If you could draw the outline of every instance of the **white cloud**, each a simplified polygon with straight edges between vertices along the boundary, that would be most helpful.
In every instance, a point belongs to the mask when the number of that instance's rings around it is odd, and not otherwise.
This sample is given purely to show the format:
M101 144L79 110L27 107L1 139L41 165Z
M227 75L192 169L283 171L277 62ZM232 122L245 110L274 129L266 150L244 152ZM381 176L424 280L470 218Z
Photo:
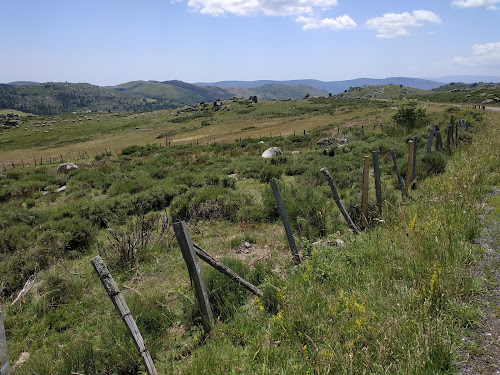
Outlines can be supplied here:
M405 12L400 14L392 13L388 13L383 16L370 19L366 22L366 26L377 31L377 37L382 38L390 38L403 35L411 35L407 29L408 27L418 27L423 26L424 23L441 23L440 17L436 14L430 11L424 10L416 10L411 13Z
M355 21L351 17L347 15L343 15L335 18L328 18L320 19L313 17L307 17L301 16L297 17L296 22L304 25L302 27L303 30L326 29L334 30L336 31L355 28L357 25Z
M262 14L270 16L298 16L306 14L312 14L315 9L319 9L323 10L337 5L337 0L189 0L188 5L192 10L197 11L203 14L207 14L215 16L226 14L232 14L241 16L246 15L251 15Z
M477 44L472 45L473 52L473 56L469 57L456 57L451 60L458 64L468 66L488 67L492 67L497 68L500 64L500 41L495 43Z
M495 5L496 4L500 3L500 0L454 0L450 2L453 5L462 8L478 8L497 9Z

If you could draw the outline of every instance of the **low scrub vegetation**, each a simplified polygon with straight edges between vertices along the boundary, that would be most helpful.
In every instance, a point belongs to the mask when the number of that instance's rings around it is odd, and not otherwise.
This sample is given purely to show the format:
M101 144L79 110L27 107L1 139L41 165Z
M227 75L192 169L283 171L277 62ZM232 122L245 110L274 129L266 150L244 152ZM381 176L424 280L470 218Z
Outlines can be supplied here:
M78 169L59 175L53 165L5 171L0 178L0 279L11 364L25 351L31 356L17 371L21 373L52 374L135 374L144 371L135 348L89 264L89 259L100 252L120 287L160 373L318 373L437 373L454 371L461 332L478 324L478 313L468 296L480 291L480 283L465 271L480 253L472 243L479 230L477 219L479 203L489 186L498 184L499 118L459 108L453 115L468 119L472 126L448 155L439 151L425 152L430 123L449 124L449 110L428 112L412 125L389 120L381 126L343 127L327 124L308 134L199 145L167 147L136 145L79 164ZM186 220L194 241L263 291L263 296L256 298L208 266L201 266L216 319L211 336L205 336L187 272L170 226L174 220ZM350 232L331 197L330 189L319 169L328 168L354 221L361 223L361 182L363 157L377 149L381 164L383 201L382 213L376 206L372 187L369 194L368 229L358 237ZM406 173L408 140L419 136L416 170L416 187L404 201L396 183L390 149L395 150L401 172ZM303 261L293 266L268 179L276 177ZM260 156L270 146L280 147L285 155L268 160ZM331 153L315 143L326 136L332 139ZM31 277L30 289L11 305ZM327 99L306 99L324 108ZM277 116L283 104L277 101L275 111L265 116ZM379 104L368 104L373 111Z

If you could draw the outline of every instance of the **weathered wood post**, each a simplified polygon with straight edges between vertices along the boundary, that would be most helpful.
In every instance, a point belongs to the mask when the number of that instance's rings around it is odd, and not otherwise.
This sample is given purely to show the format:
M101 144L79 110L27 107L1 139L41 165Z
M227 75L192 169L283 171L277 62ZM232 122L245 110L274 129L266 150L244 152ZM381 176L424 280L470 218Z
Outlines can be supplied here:
M23 159L21 159L22 164L23 168L25 167Z
M436 150L441 151L442 149L442 140L441 133L439 127L439 125L435 125L436 143Z
M350 229L356 234L360 234L358 229L347 212L341 201L339 196L338 191L332 177L326 168L321 168L320 171L326 178L328 182L332 192L333 198Z
M296 245L294 239L290 224L284 204L275 178L271 178L270 183L271 187L280 216L283 223L286 235L295 264L300 264L300 259Z
M100 256L97 256L91 259L91 263L103 286L121 318L126 326L141 356L147 371L148 375L157 375L157 372L149 352L146 348L142 337L126 303L117 285Z
M410 140L408 143L409 144L408 161L407 171L406 175L405 184L405 194L408 195L409 186L411 181L411 176L413 161L413 150L414 148L413 141Z
M40 165L43 165L43 158L41 155L40 160Z
M194 285L195 291L202 317L202 322L205 333L209 333L213 324L213 315L209 301L208 295L201 272L201 269L197 259L193 244L192 242L185 222L181 221L173 224L175 234L178 242L191 279Z
M7 343L4 326L3 319L2 309L0 304L0 375L9 375L9 361Z
M34 155L34 165L37 166L36 158Z
M15 166L12 160L11 159L12 168L15 169Z
M432 143L435 131L435 130L434 126L431 126L430 130L429 137L427 145L427 152L431 152L432 150Z
M237 274L228 267L214 258L200 247L193 243L194 250L197 256L211 266L231 279L238 283L257 296L262 296L263 294L261 290L256 287L252 284L243 279Z
M375 187L377 206L379 213L380 215L382 211L382 203L381 184L380 165L379 167L378 151L372 151L374 173Z
M368 224L367 220L368 210L368 197L369 175L369 167L370 157L365 155L364 159L362 181L362 225L361 223L362 229L366 228L367 224Z
M2 160L3 170L4 171L6 171L5 165L3 161Z
M419 137L415 136L413 138L413 158L411 174L411 178L410 182L414 180L416 175L416 168L417 156L418 138Z
M61 157L60 161L61 159L61 163L63 163L63 156L64 155L60 154L60 159Z
M447 135L446 150L449 155L451 152L451 148L452 138L453 130L451 127L451 125L449 125L447 129Z
M403 195L405 194L404 184L397 162L397 160L395 152L393 148L391 148L390 151L392 158L395 170L396 175L398 180L399 189L401 190Z

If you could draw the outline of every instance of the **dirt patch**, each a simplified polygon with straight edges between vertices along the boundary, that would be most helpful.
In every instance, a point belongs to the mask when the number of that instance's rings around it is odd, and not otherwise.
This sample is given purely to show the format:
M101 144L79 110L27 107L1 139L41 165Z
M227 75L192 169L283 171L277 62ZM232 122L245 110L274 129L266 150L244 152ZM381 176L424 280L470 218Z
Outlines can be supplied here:
M247 262L250 266L259 261L265 259L270 256L270 248L266 245L262 247L256 244L250 243L246 241L241 244L239 248L233 257Z
M458 367L458 374L500 374L500 309L499 305L500 297L500 222L498 218L490 214L495 210L494 206L485 204L483 214L479 217L483 225L483 230L476 242L485 250L485 254L477 265L471 271L483 280L484 293L474 298L474 302L479 306L482 313L482 318L480 327L462 339L464 349L460 353L462 360ZM496 186L489 197L497 197L500 193L500 189Z

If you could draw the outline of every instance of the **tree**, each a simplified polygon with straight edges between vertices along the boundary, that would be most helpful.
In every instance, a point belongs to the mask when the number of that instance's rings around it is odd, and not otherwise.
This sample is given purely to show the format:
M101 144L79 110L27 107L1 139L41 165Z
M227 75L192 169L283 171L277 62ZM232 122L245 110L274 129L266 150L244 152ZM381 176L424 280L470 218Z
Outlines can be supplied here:
M425 125L427 122L427 116L425 108L419 108L416 102L405 102L399 106L396 112L392 117L395 123L398 125L406 127L409 130Z

